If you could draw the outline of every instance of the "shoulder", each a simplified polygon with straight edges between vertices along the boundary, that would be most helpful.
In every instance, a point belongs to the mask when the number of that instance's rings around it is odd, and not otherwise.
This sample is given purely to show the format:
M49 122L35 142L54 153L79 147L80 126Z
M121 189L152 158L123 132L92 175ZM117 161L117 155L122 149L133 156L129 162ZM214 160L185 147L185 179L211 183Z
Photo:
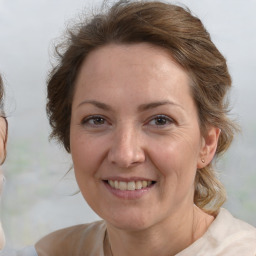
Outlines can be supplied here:
M216 218L212 225L211 230L216 231L221 230L223 235L221 237L233 235L240 235L244 234L245 236L248 235L252 236L252 237L256 238L256 228L247 223L232 216L230 212L226 209L222 208Z
M105 234L106 226L104 221L98 221L93 223L78 225L74 226L55 231L44 237L36 243L35 247L38 254L38 256L42 256L69 255L79 255L82 253L88 253L88 252L96 249L101 250L103 247L103 242Z
M220 248L217 250L227 250L232 251L238 255L251 255L256 256L256 228L243 221L236 218L231 215L227 210L222 208L219 213L215 220L207 231L206 236L210 240L213 247ZM242 254L239 254L240 250Z
M236 255L247 256L256 256L256 229L252 226L240 220L233 217L227 210L222 208L204 235L187 248L178 254L176 256L186 256L190 255L205 256L210 256L214 255L223 256L232 256Z

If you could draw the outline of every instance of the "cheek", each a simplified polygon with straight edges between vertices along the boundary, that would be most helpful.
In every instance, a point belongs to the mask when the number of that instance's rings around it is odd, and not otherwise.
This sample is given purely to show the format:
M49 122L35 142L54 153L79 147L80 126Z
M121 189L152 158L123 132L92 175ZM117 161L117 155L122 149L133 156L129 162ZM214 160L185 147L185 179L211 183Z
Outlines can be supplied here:
M75 173L77 177L92 176L98 169L101 163L104 156L104 143L94 138L90 138L90 136L86 136L83 134L78 133L74 134L71 133L70 142L72 159L73 161Z
M170 139L166 138L162 140L156 140L149 148L151 153L150 154L155 160L157 162L161 164L167 163L167 161L170 165L177 166L182 166L187 163L191 164L193 161L193 166L196 167L196 165L199 153L200 148L199 143L199 139L197 140L186 139L183 135L183 137L178 136L180 137L172 138Z
M97 154L95 154L94 150L83 138L83 136L71 136L70 140L71 154L73 162L73 166L76 179L78 186L86 201L87 201L91 198L87 196L90 195L89 191L91 190L92 186L92 182L94 178L95 174L94 175L96 168L97 170L96 162L97 164Z
M74 166L75 172L86 172L91 169L91 164L96 161L93 159L97 156L94 153L94 151L88 143L85 143L85 142L81 136L80 139L77 137L73 138L71 138L71 154Z
M163 176L167 178L168 182L172 182L174 184L181 183L186 184L189 186L193 184L195 175L197 169L197 165L199 150L199 139L192 140L191 138L189 139L183 136L176 136L169 139L159 141L150 147L150 152L151 160L161 174Z

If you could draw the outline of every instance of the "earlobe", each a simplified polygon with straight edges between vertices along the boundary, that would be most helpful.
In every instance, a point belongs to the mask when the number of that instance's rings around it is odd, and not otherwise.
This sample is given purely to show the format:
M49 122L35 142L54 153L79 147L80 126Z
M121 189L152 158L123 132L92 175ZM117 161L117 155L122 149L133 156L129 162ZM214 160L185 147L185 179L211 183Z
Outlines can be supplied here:
M205 135L202 139L202 145L198 161L197 166L198 169L200 169L208 165L212 160L215 154L218 143L219 136L221 131L219 128L215 127L210 127Z

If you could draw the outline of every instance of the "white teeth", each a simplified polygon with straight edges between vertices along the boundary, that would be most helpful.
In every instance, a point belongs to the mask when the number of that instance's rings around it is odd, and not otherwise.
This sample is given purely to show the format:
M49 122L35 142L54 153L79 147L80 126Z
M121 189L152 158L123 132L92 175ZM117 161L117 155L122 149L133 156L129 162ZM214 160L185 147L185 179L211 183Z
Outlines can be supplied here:
M132 191L137 190L148 187L152 184L152 181L144 181L146 180L140 181L132 181L128 182L120 181L114 180L116 181L110 180L108 180L108 184L113 188L120 190L127 190Z
M142 182L141 181L137 181L135 184L137 185L135 185L136 189L141 189L142 187Z
M125 182L121 182L123 181L119 182L119 189L122 190L127 190L127 183Z
M133 181L129 182L128 181L127 189L130 190L135 190L136 186L135 187L135 182Z

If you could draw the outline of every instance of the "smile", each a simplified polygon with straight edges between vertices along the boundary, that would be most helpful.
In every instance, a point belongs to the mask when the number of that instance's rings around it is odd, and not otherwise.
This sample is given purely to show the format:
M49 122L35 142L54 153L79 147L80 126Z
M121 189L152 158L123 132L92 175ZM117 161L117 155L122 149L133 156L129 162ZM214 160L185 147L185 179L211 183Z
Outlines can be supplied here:
M152 181L144 181L146 180L138 181L129 181L129 182L113 180L109 180L107 181L110 186L111 187L115 189L124 191L126 190L131 191L143 189L149 187L156 182Z

